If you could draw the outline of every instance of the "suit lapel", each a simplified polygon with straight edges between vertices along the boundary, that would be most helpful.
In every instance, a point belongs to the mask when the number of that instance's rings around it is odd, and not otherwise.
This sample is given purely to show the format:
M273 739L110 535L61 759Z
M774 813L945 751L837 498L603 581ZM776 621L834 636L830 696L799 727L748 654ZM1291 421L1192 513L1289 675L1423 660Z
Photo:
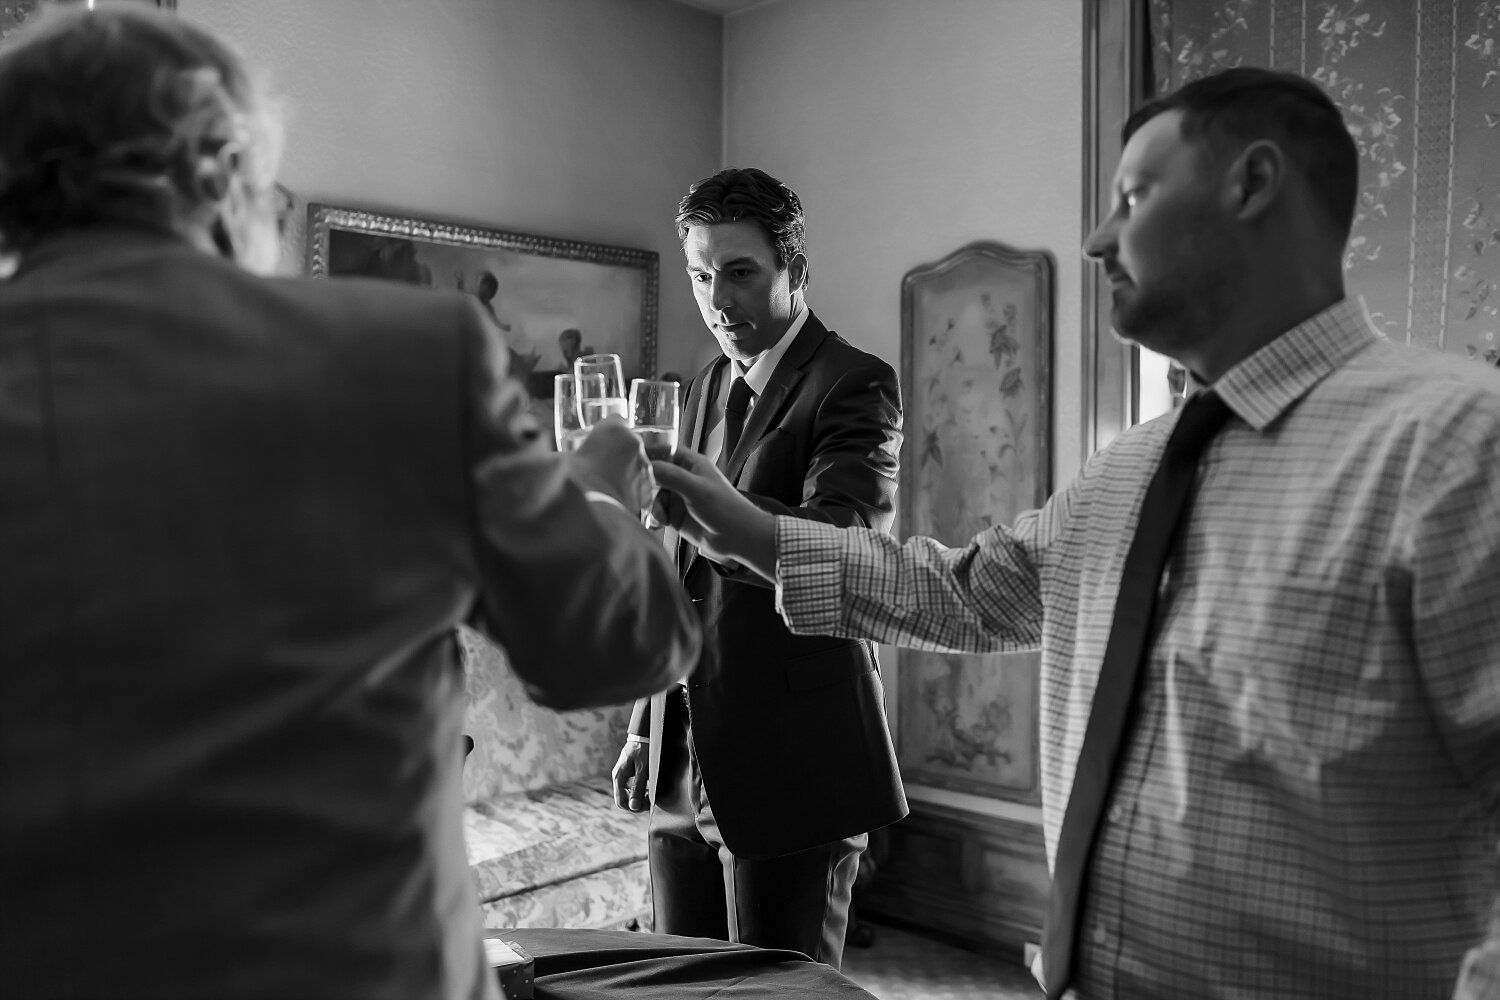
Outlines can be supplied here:
M805 375L804 369L818 348L828 336L830 331L810 312L803 326L773 372L765 390L757 400L743 430L739 441L726 466L726 477L736 485L744 467L757 442L763 437L793 398L795 389Z
M723 356L710 363L690 382L684 406L684 428L688 433L684 440L693 449L701 453L705 444L705 431L708 406L706 398L714 383L714 377L719 366L728 362Z
M684 407L683 422L689 432L684 442L693 450L702 453L706 446L708 401L707 396L711 391L720 368L728 363L728 359L721 355L703 368L689 385ZM673 530L675 563L679 570L680 578L686 579L687 573L698 554L698 550Z

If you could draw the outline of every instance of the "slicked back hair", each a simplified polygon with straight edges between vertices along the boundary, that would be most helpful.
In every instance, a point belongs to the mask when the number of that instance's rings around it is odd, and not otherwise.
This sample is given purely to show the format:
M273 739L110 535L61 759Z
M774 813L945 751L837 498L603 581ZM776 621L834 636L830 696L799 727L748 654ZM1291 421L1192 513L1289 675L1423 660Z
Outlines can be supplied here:
M774 251L778 270L785 270L795 253L806 255L804 217L801 203L796 193L779 180L756 168L728 168L695 183L680 203L676 221L679 242L684 241L690 226L746 221L754 221L766 236Z

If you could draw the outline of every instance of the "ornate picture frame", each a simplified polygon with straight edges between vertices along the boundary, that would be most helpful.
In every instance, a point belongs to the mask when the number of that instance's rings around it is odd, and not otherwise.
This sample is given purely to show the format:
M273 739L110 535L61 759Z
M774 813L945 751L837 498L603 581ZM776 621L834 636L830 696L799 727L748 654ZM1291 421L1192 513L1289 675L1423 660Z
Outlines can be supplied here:
M992 524L1004 524L1045 501L1050 491L1051 367L1054 332L1054 260L1046 251L1021 251L996 241L970 243L939 261L912 269L902 281L902 382L906 405L900 493L902 532L960 545ZM907 782L1030 804L1040 802L1038 754L1038 654L954 655L903 649L899 651L898 757Z
M472 293L496 319L511 351L512 370L537 400L551 398L554 374L570 369L573 356L596 352L620 353L627 378L652 377L656 372L659 260L655 251L573 241L326 204L308 204L306 250L307 272L311 277L371 276Z

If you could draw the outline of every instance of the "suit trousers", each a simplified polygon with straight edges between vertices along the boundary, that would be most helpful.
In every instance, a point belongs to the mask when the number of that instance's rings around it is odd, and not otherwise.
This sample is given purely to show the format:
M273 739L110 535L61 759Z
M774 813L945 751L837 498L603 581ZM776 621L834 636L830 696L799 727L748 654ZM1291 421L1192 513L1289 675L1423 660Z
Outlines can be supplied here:
M667 696L656 794L650 820L649 859L656 932L717 939L769 948L796 950L837 969L841 964L853 885L868 837L862 834L789 855L754 859L738 857L724 845L694 751L685 692L678 684ZM767 822L776 822L777 802L766 802Z

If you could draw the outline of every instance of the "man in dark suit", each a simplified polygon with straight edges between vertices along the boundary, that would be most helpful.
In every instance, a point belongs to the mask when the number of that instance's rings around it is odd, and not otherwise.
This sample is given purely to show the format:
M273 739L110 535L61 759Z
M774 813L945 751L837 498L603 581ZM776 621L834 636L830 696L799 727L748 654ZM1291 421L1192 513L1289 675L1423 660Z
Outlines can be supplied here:
M462 835L460 779L463 682L454 627L478 614L537 700L561 708L630 700L672 684L696 662L700 630L666 553L639 524L639 501L651 485L643 449L623 423L602 424L574 456L550 453L505 367L504 342L470 297L362 279L330 282L259 278L245 267L275 260L273 117L237 56L210 35L166 13L124 5L44 15L0 46L0 248L20 252L20 270L0 286L0 984L13 997L294 998L465 1000L494 997Z
M795 949L837 967L841 962L851 891L868 832L904 817L906 804L884 712L884 695L873 647L868 643L791 635L775 610L775 592L740 567L716 565L685 542L669 542L706 632L702 660L686 684L637 703L613 780L620 807L652 811L649 854L657 931ZM732 483L768 511L848 526L891 527L901 435L899 390L891 367L829 331L804 303L808 272L801 205L795 193L760 170L726 170L695 185L680 206L677 224L700 312L723 352L688 384L683 444L716 458Z

